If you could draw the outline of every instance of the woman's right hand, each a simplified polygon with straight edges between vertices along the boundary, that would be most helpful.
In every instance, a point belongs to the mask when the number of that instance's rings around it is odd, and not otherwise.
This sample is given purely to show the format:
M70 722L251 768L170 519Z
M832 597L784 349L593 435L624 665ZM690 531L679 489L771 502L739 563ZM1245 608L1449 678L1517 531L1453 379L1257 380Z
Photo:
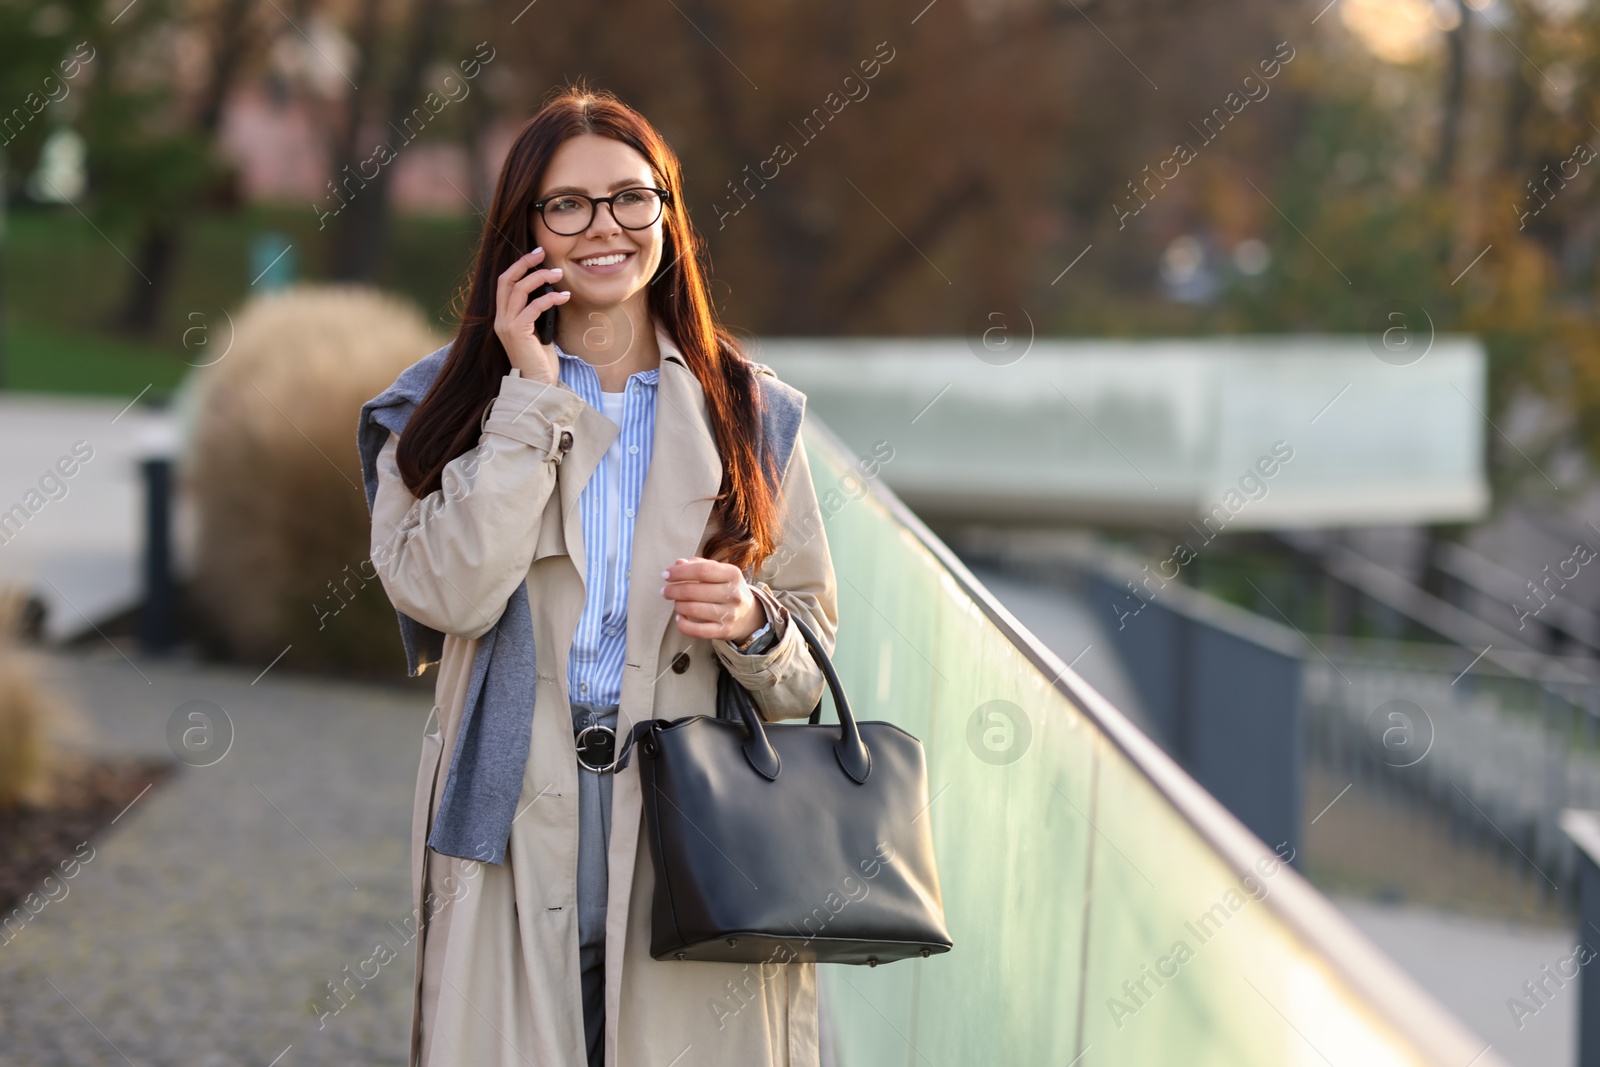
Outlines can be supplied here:
M542 344L535 334L535 321L542 312L565 302L570 298L570 292L557 290L529 301L528 296L536 288L545 283L558 284L562 275L561 268L533 269L546 256L543 248L536 248L514 262L499 278L497 288L497 312L494 327L513 367L518 368L523 377L550 384L558 379L558 358L553 345Z

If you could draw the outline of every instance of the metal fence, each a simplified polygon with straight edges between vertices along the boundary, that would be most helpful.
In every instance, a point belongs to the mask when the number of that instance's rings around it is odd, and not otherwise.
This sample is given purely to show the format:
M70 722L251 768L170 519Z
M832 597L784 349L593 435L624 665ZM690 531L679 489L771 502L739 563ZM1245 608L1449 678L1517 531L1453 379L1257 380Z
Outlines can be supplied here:
M1501 857L1507 864L1526 868L1551 895L1575 905L1575 852L1559 825L1560 811L1568 807L1600 808L1600 684L1583 677L1592 667L1585 661L1562 661L1541 657L1484 657L1462 666L1470 654L1450 646L1313 637L1318 653L1306 660L1304 700L1307 758L1356 780L1378 781L1399 795L1446 816L1455 830Z

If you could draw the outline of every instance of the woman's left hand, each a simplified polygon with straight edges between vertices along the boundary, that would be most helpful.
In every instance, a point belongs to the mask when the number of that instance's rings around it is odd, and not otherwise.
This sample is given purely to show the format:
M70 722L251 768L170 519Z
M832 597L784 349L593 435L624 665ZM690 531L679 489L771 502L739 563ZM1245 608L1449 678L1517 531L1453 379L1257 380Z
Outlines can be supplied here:
M677 560L664 574L667 583L662 590L662 595L675 602L675 619L680 632L690 637L744 641L766 621L764 609L745 581L742 571L734 565L700 557Z

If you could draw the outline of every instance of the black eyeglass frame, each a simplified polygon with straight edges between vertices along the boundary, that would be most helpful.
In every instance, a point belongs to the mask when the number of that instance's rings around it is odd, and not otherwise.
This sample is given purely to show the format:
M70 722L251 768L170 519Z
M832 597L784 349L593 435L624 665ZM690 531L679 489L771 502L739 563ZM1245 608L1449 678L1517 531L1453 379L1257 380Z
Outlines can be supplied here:
M634 231L648 228L660 220L665 209L671 202L672 194L670 190L642 185L622 189L608 196L596 198L579 193L563 192L533 202L531 207L550 231L562 236L576 236L592 225L599 205L604 204L608 206L614 222L621 228ZM613 201L622 195L644 189L657 194L659 201L658 213L651 221L639 226L626 226L617 219ZM551 201L565 197L576 197L589 202L589 215L582 227L569 235L553 229L543 214L544 206Z

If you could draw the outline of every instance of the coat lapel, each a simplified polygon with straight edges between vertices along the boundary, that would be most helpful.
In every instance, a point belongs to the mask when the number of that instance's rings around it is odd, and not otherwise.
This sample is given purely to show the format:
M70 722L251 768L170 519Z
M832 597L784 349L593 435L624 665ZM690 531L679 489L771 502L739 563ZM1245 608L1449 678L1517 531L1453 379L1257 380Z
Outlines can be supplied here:
M661 357L652 453L635 522L633 553L629 574L627 638L618 731L620 737L635 720L651 717L655 682L666 668L661 662L663 647L670 645L672 602L661 596L661 573L676 559L698 554L724 468L709 427L703 390L675 344L660 330L656 331ZM641 848L642 796L638 759L613 781L613 821L609 846L606 991L607 1043L617 1043L622 982L621 963L626 950L631 906L649 907L648 901L633 901L635 870Z
M636 518L632 561L630 566L626 662L637 666L646 678L655 678L664 633L671 622L672 602L661 596L661 573L677 559L696 555L699 550L722 478L723 466L711 432L703 390L675 344L658 330L661 357L653 448ZM648 692L639 694L648 705Z

